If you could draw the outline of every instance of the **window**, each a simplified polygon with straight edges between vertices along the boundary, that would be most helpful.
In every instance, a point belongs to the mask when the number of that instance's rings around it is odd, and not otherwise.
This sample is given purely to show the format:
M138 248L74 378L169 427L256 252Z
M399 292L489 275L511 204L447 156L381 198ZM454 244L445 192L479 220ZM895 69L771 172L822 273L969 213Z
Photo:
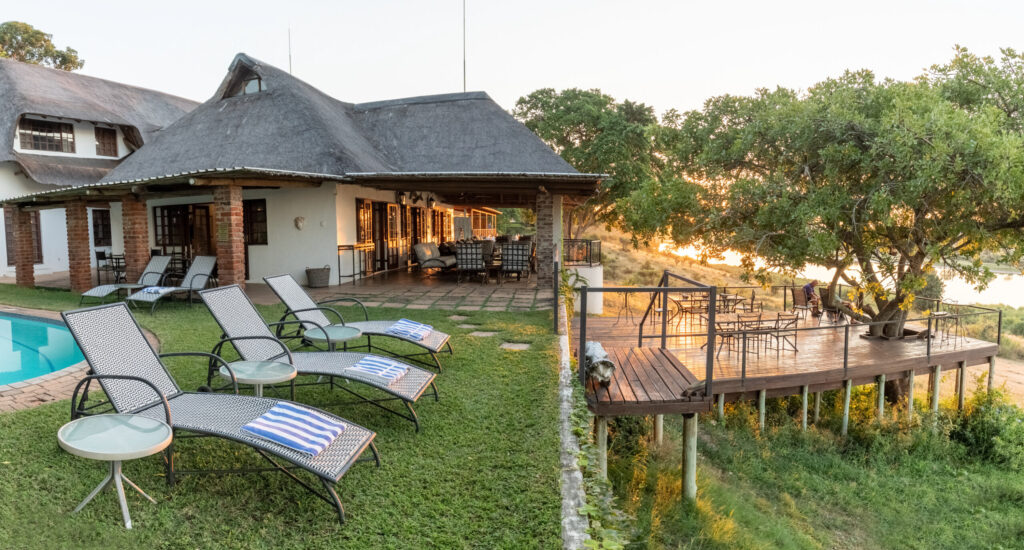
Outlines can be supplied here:
M363 199L356 199L356 219L357 223L356 240L357 243L367 243L372 241L372 205L371 201Z
M260 77L253 75L243 79L237 84L237 88L233 88L233 92L225 95L230 97L255 94L267 90L266 85Z
M71 124L59 122L22 118L19 125L20 147L25 150L31 150L70 153L75 153L75 145L73 128Z
M396 204L387 204L387 234L389 240L396 240L400 238L401 227L399 206Z
M92 210L92 222L93 244L98 247L112 245L111 232L110 214L109 210L97 210Z
M117 133L115 129L99 127L95 127L96 149L96 155L101 156L118 157L117 137Z
M243 216L244 238L245 244L262 245L268 244L266 201L265 199L252 199L243 201Z
M184 246L188 237L188 224L189 212L188 205L154 206L155 236L155 245L163 247L172 246Z
M34 247L34 263L43 263L40 233L40 220L38 211L29 211L29 219ZM14 223L12 219L5 219L5 234L6 240L8 265L15 265Z

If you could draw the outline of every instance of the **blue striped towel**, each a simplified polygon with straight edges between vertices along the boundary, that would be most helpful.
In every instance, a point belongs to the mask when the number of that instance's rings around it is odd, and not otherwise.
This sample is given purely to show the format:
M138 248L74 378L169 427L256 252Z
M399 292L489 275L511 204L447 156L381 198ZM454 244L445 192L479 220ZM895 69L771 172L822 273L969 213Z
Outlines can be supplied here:
M161 294L162 292L174 290L178 287L150 286L142 289L141 292L145 293L156 294Z
M392 359L379 356L370 355L361 359L353 366L344 370L349 371L354 371L381 378L389 382L394 382L406 374L408 370L408 366Z
M390 326L386 331L390 334L407 338L417 341L421 341L433 331L432 326L402 318Z
M345 424L317 412L288 403L277 404L264 414L240 428L246 432L282 445L291 449L314 456L326 449L346 428Z

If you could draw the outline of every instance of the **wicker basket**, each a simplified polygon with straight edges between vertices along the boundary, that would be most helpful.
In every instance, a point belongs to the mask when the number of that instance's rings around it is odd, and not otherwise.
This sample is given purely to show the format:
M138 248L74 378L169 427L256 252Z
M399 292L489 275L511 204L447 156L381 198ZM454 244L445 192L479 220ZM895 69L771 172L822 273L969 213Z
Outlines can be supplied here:
M321 268L306 268L306 273L308 281L308 287L313 288L320 288L329 286L330 268L329 264Z

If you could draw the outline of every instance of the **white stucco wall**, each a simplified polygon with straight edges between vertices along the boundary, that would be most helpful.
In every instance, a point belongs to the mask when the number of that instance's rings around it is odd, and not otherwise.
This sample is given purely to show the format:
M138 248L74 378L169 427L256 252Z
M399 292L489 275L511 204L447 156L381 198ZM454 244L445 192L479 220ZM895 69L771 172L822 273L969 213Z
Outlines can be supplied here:
M29 116L25 118L34 118L42 120L72 124L74 133L75 153L51 152L28 149L23 150L20 145L20 140L16 132L14 143L14 151L23 152L28 154L39 155L72 157L113 159L114 157L96 155L95 125L90 122L50 117L43 119L39 117ZM117 133L116 141L118 148L118 158L125 156L129 152L123 141L123 134L119 128L113 128ZM105 128L112 128L107 125L99 125Z
M603 288L603 265L596 265L594 266L571 266L566 268L569 272L574 272L580 277L586 280L587 287ZM597 292L588 294L587 305L588 315L592 314L599 315L603 313L604 293L600 292ZM576 292L576 300L574 304L574 308L576 312L580 312L579 294Z
M337 219L335 210L337 190L335 184L324 184L320 188L306 189L258 189L244 190L243 199L265 198L267 203L268 245L249 245L249 261L250 281L262 283L265 276L289 273L301 284L306 284L305 267L322 267L326 265L331 269L330 284L337 285ZM296 227L295 221L296 217L304 217L304 222L301 230Z

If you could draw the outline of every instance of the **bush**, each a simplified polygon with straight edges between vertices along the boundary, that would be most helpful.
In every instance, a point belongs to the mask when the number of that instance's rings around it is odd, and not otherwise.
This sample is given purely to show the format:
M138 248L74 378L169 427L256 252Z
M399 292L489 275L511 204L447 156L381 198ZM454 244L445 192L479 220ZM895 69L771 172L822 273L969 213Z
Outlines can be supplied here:
M968 453L983 459L1017 468L1024 466L1024 411L1010 401L1001 390L985 391L980 386L979 381L979 387L966 405L964 412L951 433L951 437L965 446Z

